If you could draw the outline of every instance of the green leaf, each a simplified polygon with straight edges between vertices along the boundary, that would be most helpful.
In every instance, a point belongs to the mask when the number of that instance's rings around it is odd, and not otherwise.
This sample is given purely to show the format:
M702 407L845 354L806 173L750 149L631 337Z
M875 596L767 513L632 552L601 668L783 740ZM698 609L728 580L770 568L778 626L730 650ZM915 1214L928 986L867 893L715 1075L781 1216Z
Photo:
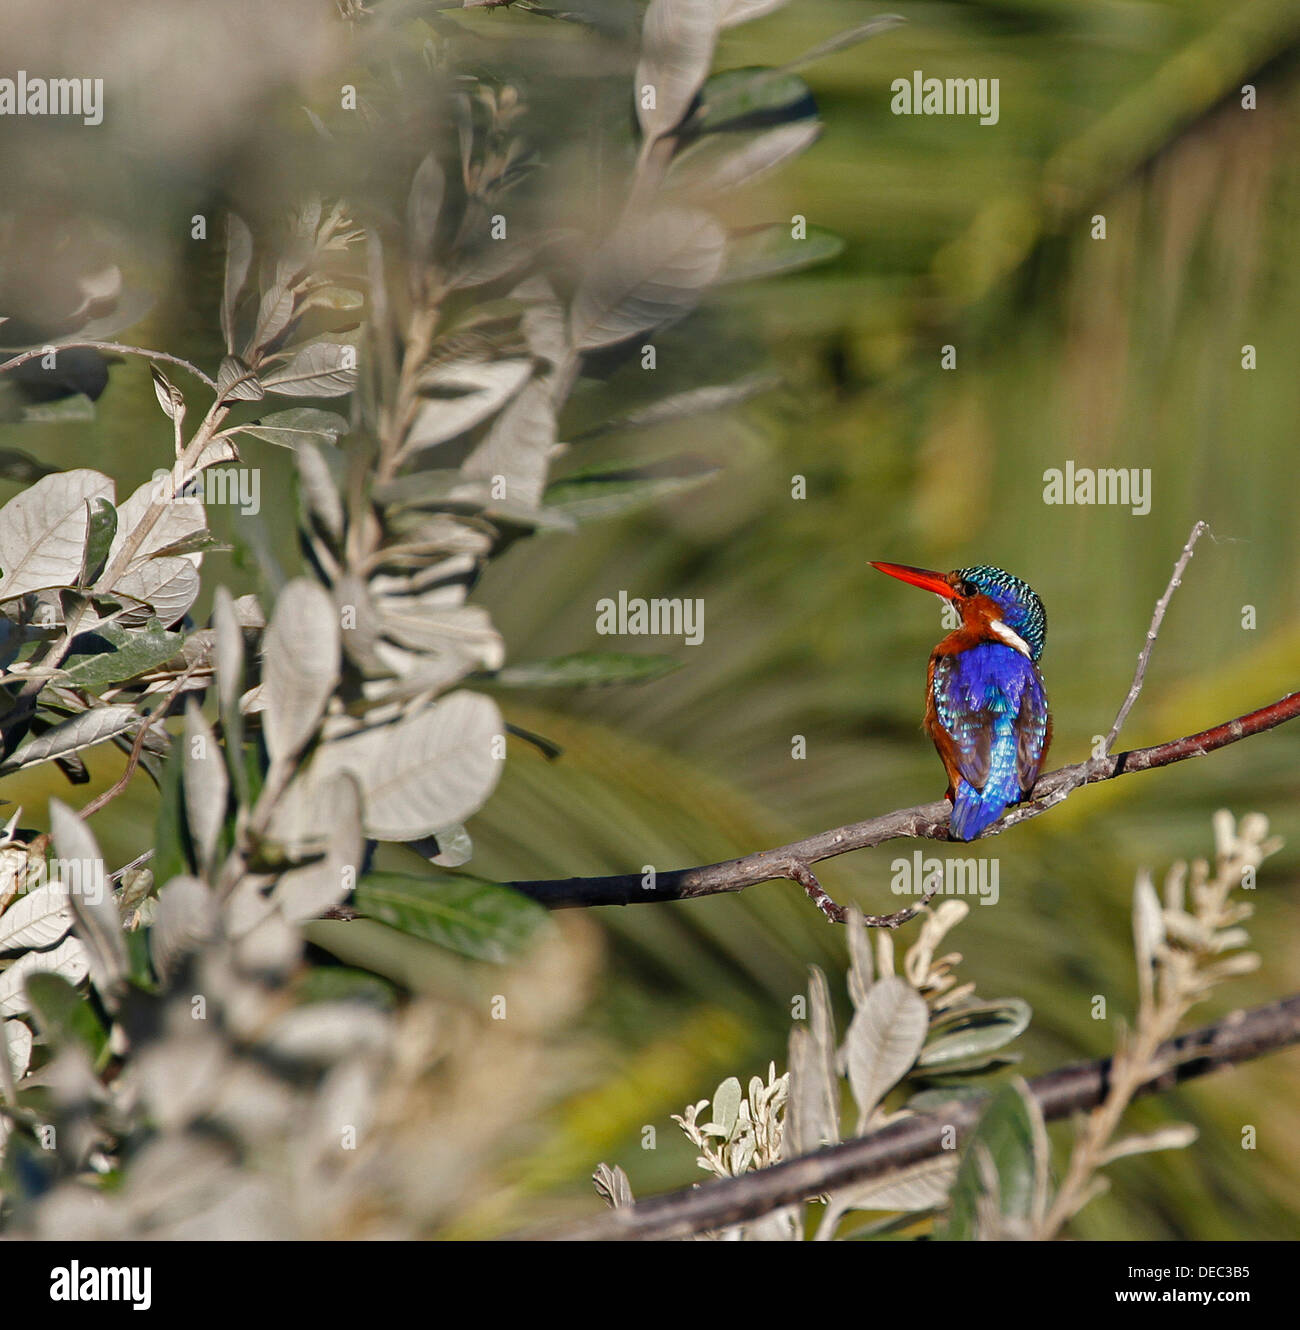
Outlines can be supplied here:
M296 408L270 414L250 423L235 427L225 432L247 434L265 442L291 448L304 441L334 443L340 435L346 434L350 428L348 421L342 416L332 412L311 408Z
M977 1154L985 1153L998 1177L998 1208L1003 1217L1026 1224L1031 1216L1035 1195L1043 1180L1037 1176L1036 1142L1041 1129L1041 1118L1036 1122L1037 1109L1027 1101L1027 1091L1012 1083L998 1090L968 1141L951 1195L951 1207L948 1222L941 1236L948 1240L972 1240L980 1235L978 1220L979 1204L983 1191Z
M720 468L696 458L682 457L659 463L613 467L597 465L576 471L552 483L545 492L544 501L548 507L566 514L579 522L609 518L646 506L665 497L695 488L714 477Z
M503 961L521 949L532 938L547 917L546 909L506 886L464 875L417 876L391 872L376 872L363 877L357 887L354 903L360 914L475 959Z
M107 1046L108 1034L88 999L63 977L50 973L35 973L27 978L26 992L41 1033L52 1046L59 1049L75 1043L84 1046L96 1060Z
M950 1064L965 1063L1001 1048L1019 1036L1027 1027L1033 1014L1029 1004L1020 999L1011 998L996 1001L974 1003L945 1013L943 1019L935 1022L917 1063L919 1068L946 1071Z
M114 623L106 623L77 639L76 652L86 657L64 671L64 682L74 687L94 689L128 680L155 669L180 652L184 643L183 635L166 631L157 618L151 618L142 629L131 630ZM106 644L108 650L94 650L92 645L97 639Z
M375 974L362 970L344 966L317 966L308 970L297 986L297 997L301 1003L348 1001L362 1002L389 1011L396 1006L398 990L394 984Z
M88 501L89 515L87 542L78 584L82 587L90 587L103 571L117 531L118 517L116 508L108 499L100 497Z
M701 90L699 104L684 128L691 135L769 127L817 116L817 105L805 80L790 72L762 67L748 67L719 72L708 79Z
M518 688L547 687L578 687L650 681L661 677L681 667L682 662L672 656L613 652L582 652L508 666L492 676L492 681L502 686Z
M729 244L726 264L719 280L723 283L734 283L788 273L834 259L843 251L845 244L840 237L823 228L808 225L804 239L795 238L788 223L776 223L756 227L733 235Z
M192 868L184 817L183 774L184 754L177 745L163 766L159 792L159 801L154 834L155 855L151 865L155 880L161 887L174 877L190 872Z

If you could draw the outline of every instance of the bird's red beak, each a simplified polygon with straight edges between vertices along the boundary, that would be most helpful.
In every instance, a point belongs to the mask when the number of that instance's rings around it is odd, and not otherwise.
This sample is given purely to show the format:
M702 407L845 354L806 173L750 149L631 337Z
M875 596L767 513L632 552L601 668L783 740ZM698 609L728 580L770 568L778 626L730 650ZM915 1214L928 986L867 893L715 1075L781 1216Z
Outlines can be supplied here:
M871 561L873 567L892 577L951 600L957 599L957 593L950 584L946 574L905 565L882 562Z

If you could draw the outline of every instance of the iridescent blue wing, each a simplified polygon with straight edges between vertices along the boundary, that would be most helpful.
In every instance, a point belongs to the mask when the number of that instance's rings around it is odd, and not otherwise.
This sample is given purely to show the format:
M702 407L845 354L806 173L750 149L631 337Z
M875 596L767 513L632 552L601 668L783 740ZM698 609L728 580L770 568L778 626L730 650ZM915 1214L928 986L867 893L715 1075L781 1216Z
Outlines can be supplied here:
M993 742L1000 718L1007 714L1008 701L995 676L990 673L984 647L976 647L964 652L939 657L935 663L933 689L936 711L939 721L951 740L953 759L962 778L976 789L981 789L988 780L991 767Z
M1028 795L1037 779L1045 758L1050 730L1050 719L1047 699L1041 675L1032 663L1027 662L1029 675L1021 691L1016 730L1017 736L1016 766L1022 794Z

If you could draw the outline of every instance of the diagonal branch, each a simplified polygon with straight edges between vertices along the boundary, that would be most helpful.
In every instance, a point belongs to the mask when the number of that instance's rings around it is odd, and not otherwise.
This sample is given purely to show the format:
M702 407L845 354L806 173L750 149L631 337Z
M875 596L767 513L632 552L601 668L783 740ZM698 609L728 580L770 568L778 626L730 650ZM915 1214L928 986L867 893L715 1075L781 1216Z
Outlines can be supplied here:
M790 844L719 863L657 874L652 888L646 889L642 874L513 882L508 885L552 909L684 900L743 889L766 881L790 877L791 863L810 864L900 838L947 839L950 805L938 800L826 831ZM1079 787L1200 757L1300 716L1300 690L1269 705L1203 731L1151 747L1098 757L1045 774L1036 785L1032 799L1011 810L978 839L985 840L1040 814L1059 803Z
M964 1138L979 1120L986 1098L956 1100L938 1110L901 1119L871 1134L735 1178L649 1198L586 1222L528 1236L566 1240L679 1239L754 1219L782 1206L801 1203L827 1192L874 1178L943 1153ZM1137 1089L1140 1095L1162 1092L1206 1073L1300 1043L1300 994L1232 1016L1161 1044L1157 1056L1168 1069ZM1108 1089L1110 1059L1069 1065L1028 1082L1046 1120L1057 1120L1100 1104Z
M948 839L949 804L936 801L826 831L796 842L719 863L657 874L648 888L643 873L550 880L516 881L508 885L552 909L674 901L736 891L774 879L798 881L831 922L843 922L844 912L821 888L810 867L814 863L899 838ZM1012 809L978 839L990 838L1057 805L1082 786L1200 756L1300 716L1300 691L1207 730L1147 748L1114 754L1110 751L1143 686L1150 655L1170 602L1207 524L1199 520L1191 531L1164 592L1156 605L1132 683L1107 737L1102 754L1086 762L1058 769L1039 778L1029 799ZM893 914L867 917L868 926L894 928L914 917L926 901Z

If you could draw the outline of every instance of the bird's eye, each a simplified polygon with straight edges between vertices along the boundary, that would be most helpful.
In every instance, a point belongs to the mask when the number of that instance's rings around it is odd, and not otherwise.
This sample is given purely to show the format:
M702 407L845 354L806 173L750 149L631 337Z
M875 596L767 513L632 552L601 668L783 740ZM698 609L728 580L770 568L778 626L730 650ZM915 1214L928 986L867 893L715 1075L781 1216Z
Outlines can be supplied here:
M969 597L976 595L979 590L974 583L968 580L964 580L959 584L958 591L962 596Z

